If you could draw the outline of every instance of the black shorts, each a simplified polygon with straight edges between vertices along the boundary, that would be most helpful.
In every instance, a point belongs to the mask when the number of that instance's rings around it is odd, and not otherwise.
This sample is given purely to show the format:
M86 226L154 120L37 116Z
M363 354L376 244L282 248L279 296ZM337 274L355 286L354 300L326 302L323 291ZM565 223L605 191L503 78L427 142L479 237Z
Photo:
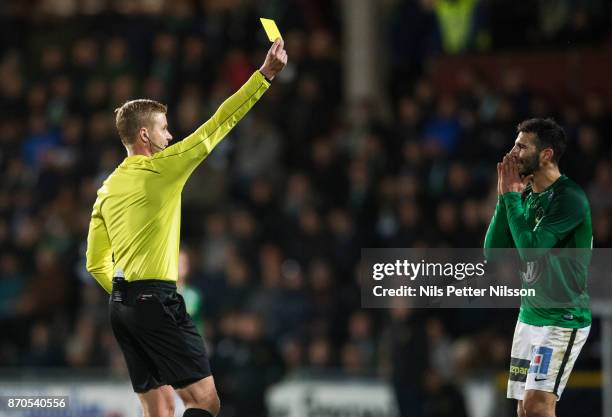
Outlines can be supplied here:
M109 300L109 312L111 325L115 336L124 354L134 391L139 394L163 385L170 385L176 388L181 388L211 375L209 362L203 340L195 327L191 318L187 313L183 297L176 292L176 285L172 282L157 280L140 280L129 283L125 282L122 301Z

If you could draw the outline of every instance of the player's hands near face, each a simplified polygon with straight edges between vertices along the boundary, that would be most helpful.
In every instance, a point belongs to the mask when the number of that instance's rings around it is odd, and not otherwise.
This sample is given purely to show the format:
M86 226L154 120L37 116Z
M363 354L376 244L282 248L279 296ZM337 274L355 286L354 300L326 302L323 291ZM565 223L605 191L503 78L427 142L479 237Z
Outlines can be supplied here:
M522 193L531 179L532 179L532 175L524 177L520 176L516 156L511 154L506 154L503 159L502 164L498 163L498 194L504 194L508 192L517 192Z
M272 80L285 66L287 64L288 58L287 52L284 49L284 42L281 37L273 43L266 56L265 60L263 64L259 69L262 73L267 79Z

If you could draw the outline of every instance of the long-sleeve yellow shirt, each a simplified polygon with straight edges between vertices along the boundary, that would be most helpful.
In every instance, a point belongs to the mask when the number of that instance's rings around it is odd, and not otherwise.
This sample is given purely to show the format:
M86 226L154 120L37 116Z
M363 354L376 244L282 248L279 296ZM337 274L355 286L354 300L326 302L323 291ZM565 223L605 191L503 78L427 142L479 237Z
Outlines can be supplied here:
M180 231L181 192L191 173L261 97L270 85L257 70L242 87L222 104L212 117L187 138L151 156L137 155L127 157L109 176L98 191L90 222L86 257L88 270L107 292L111 291L113 274L121 274L129 281L145 279L177 280Z

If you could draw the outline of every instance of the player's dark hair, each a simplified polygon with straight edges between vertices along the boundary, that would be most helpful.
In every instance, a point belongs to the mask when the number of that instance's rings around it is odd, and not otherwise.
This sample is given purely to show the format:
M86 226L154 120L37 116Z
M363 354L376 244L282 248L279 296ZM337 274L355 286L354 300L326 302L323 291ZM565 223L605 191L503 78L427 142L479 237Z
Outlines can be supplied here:
M558 165L559 162L567 146L567 138L562 127L551 118L534 118L525 120L518 124L517 129L517 133L521 132L528 133L534 133L536 137L536 147L538 152L546 148L552 148L553 152L553 161Z
M150 125L149 124L152 113L161 113L166 114L167 110L167 106L156 101L145 99L138 99L125 102L121 107L115 109L116 119L116 126L121 139L124 144L130 144L134 143L138 132L141 127Z

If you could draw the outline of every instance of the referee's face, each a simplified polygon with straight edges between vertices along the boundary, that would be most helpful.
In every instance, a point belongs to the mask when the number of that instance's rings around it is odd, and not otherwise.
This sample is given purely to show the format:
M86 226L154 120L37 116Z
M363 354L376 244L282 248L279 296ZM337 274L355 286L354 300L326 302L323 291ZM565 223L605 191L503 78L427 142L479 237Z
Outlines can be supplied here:
M149 130L149 139L152 144L152 153L158 152L166 148L169 144L169 142L173 139L168 129L168 125L166 115L162 113L157 112L151 115L151 127Z

